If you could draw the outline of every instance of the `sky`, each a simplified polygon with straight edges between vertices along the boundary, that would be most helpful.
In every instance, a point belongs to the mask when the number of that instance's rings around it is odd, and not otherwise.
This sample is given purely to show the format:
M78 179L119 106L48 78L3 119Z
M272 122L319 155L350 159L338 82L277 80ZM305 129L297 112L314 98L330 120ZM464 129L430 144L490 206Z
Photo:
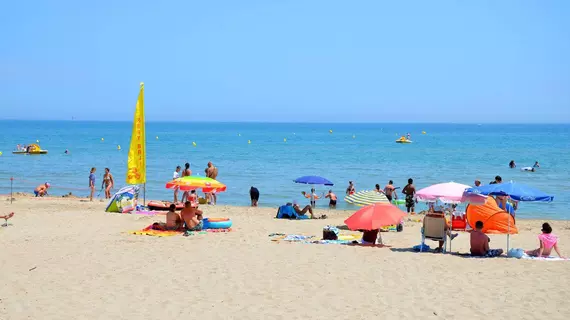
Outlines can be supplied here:
M132 120L140 81L145 83L146 121L374 122L477 122L570 123L570 0L437 1L251 0L185 1L106 1L6 1L0 11L0 119L66 120Z

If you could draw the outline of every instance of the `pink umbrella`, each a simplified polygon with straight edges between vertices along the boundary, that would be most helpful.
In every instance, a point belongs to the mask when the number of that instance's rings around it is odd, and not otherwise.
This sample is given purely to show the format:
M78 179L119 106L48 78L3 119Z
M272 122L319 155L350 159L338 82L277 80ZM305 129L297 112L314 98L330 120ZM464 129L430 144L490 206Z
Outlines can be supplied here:
M478 204L485 204L486 198L476 194L470 195L464 195L464 191L471 186L453 182L447 182L433 185L423 189L419 190L416 194L417 199L425 201L434 201L439 200L446 203L455 203L468 202Z

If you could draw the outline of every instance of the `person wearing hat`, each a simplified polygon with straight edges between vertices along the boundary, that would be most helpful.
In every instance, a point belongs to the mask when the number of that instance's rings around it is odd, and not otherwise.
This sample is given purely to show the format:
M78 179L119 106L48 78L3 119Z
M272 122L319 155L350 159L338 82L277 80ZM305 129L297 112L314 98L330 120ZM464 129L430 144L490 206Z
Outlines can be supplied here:
M36 187L34 191L35 197L42 197L49 194L48 193L47 190L49 189L50 185L47 181L45 184L40 185Z

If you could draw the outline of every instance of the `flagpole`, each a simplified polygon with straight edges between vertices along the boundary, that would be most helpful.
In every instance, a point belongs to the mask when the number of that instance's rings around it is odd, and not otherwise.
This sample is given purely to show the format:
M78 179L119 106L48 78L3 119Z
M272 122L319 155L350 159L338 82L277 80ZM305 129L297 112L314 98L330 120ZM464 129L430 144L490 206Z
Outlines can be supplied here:
M146 181L143 186L143 206L146 205Z

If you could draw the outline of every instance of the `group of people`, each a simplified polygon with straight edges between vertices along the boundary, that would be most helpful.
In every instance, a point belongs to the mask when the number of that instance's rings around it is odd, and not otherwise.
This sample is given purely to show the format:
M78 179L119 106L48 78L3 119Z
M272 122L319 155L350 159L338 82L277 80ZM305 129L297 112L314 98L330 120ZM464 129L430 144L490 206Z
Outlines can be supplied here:
M155 223L153 226L154 229L159 229L179 231L201 231L203 228L203 212L198 209L199 205L197 201L191 201L189 200L184 203L184 208L180 212L180 214L176 212L176 204L170 204L169 210L166 215L166 223Z
M105 168L104 173L102 180L101 187L101 191L105 190L105 198L110 200L111 196L111 191L114 186L114 179L111 173L109 168ZM93 202L93 198L96 187L96 174L95 176L96 168L92 167L90 171L89 178L89 185L90 193L89 200Z
M522 166L521 171L528 171L535 172L536 170L536 169L540 167L540 165L538 161L535 161L534 165L531 167L523 167ZM517 166L514 160L511 160L509 163L509 168L511 168L512 169L517 167Z
M184 170L180 173L182 169L180 166L177 166L173 174L173 180L189 176L192 176L192 171L190 168L190 163L185 163ZM208 162L205 172L206 177L216 180L218 173L218 167L214 166L212 162ZM206 203L215 205L217 202L217 194L215 188L209 192L205 192ZM195 194L195 190L190 190L194 192L184 191L181 198L180 202L184 203L189 200L189 197L191 193ZM179 202L178 198L180 189L175 187L174 192L174 204Z

